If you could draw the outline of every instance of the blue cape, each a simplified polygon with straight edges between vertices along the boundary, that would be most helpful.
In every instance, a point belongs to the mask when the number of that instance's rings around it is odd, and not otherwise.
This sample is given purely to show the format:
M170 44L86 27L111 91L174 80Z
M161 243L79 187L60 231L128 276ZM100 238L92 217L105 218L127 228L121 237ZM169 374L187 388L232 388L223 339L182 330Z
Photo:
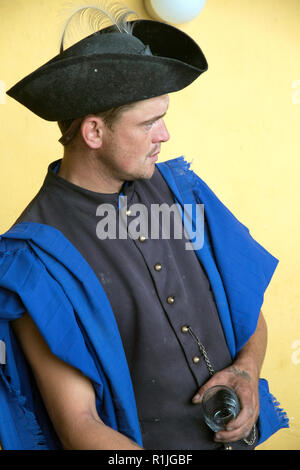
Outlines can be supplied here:
M96 395L96 404L99 415L106 424L131 438L142 446L142 441L131 380L121 340L114 315L104 290L94 272L79 252L57 229L43 224L22 222L14 227L0 237L0 340L4 341L6 348L6 363L0 366L0 440L4 449L58 449L60 445L21 351L9 326L9 321L20 317L28 311L53 353L66 362L82 371L93 383ZM278 261L251 237L247 228L240 223L217 198L204 182L191 171L188 164L181 157L156 165L174 193L174 200L180 205L204 204L206 220L204 247L195 251L206 271L212 287L229 350L233 359L255 331L265 291L270 281ZM288 418L269 391L267 381L261 378L259 383L260 405L259 430L261 443L280 428L288 426ZM192 227L197 227L193 213Z

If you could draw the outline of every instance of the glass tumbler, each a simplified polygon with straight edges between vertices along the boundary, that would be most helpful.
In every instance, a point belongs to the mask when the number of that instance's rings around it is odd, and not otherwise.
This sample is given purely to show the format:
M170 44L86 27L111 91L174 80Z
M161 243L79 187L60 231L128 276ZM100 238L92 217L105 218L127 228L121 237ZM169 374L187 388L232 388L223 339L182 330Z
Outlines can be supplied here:
M225 429L228 422L237 417L240 411L240 405L238 397L232 389L224 385L218 385L212 387L205 392L202 401L202 406L203 414L206 424L215 432Z

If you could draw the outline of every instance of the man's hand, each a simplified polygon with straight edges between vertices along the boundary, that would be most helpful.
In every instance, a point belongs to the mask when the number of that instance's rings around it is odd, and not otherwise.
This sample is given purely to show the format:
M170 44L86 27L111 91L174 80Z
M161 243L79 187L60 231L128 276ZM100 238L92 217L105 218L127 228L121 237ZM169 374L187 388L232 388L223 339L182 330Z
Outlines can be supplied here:
M225 385L233 389L237 394L240 400L241 410L237 418L229 422L224 431L220 431L215 434L215 440L222 442L234 442L249 436L259 414L259 403L258 384L260 372L265 355L267 340L267 327L261 311L257 324L256 331L242 349L238 353L232 365L221 371L215 373L199 390L192 400L193 403L198 404L201 402L203 395L207 389L215 385Z
M259 411L258 384L258 378L255 374L251 375L248 371L234 363L231 366L215 374L204 386L200 388L197 394L193 399L193 403L197 404L201 402L203 395L207 389L215 385L225 385L233 389L239 397L241 408L241 410L237 418L229 422L226 427L226 430L217 432L215 435L215 440L222 442L234 442L249 436L254 425L258 417Z

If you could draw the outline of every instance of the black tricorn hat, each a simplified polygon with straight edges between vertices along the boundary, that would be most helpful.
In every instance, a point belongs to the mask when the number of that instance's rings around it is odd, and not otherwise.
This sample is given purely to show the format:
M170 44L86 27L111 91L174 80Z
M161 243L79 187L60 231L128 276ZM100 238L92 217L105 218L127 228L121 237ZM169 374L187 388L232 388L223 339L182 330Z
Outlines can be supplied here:
M130 22L133 27L132 34L116 32L107 28L106 34L101 30L83 39L59 54L20 81L6 93L42 118L51 121L60 121L79 118L89 114L95 114L112 108L181 90L193 82L199 75L207 70L208 66L205 57L197 43L184 32L168 24L151 20L137 20Z

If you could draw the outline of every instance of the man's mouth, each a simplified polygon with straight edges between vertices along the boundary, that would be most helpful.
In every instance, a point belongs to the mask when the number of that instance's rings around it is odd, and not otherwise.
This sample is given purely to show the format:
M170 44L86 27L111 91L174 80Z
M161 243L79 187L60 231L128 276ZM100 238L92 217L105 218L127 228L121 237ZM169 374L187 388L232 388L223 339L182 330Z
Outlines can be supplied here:
M160 149L156 149L156 150L153 154L149 155L149 159L150 158L155 161L158 159L158 156L160 152Z

